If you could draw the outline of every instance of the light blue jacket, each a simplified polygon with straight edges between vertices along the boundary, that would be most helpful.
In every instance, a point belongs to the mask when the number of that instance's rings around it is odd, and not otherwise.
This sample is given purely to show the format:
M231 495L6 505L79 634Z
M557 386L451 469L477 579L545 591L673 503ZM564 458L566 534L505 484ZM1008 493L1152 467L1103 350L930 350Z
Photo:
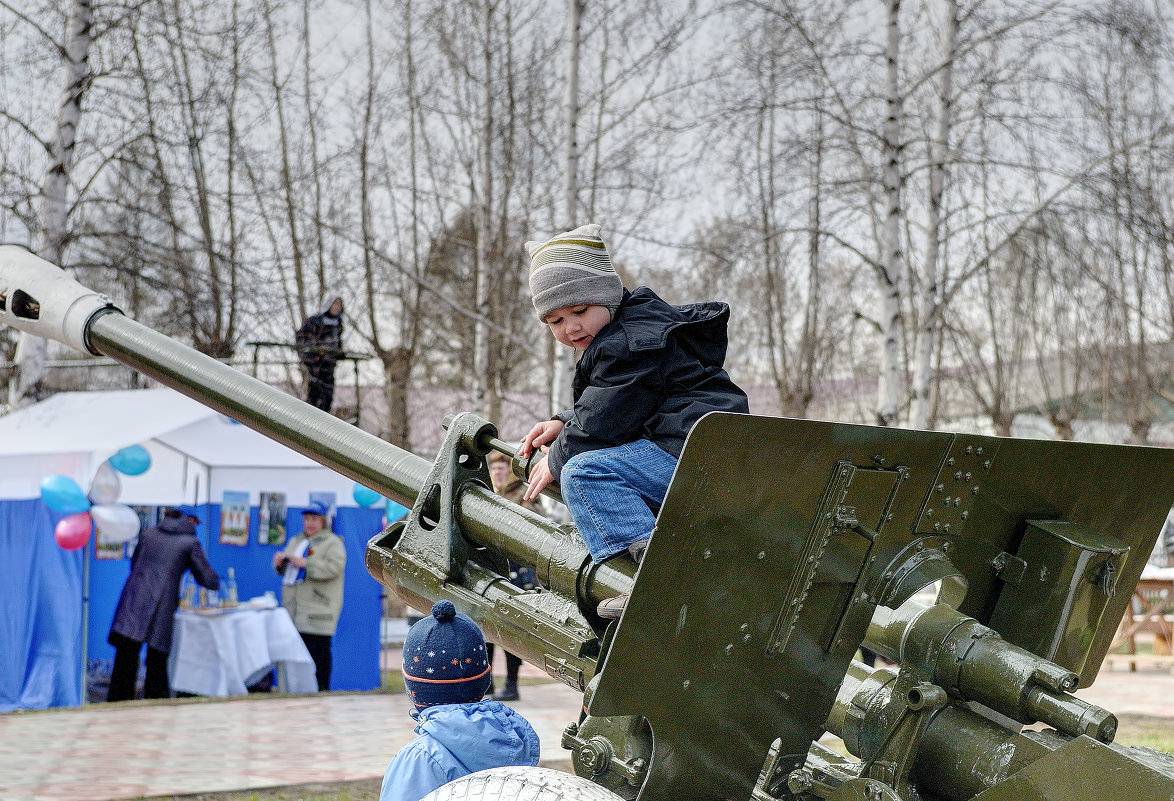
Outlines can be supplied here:
M539 737L522 715L499 702L486 700L472 703L439 705L420 711L415 731L419 736L400 750L392 759L385 773L379 801L417 801L446 783L474 772L496 767L537 765L540 753Z

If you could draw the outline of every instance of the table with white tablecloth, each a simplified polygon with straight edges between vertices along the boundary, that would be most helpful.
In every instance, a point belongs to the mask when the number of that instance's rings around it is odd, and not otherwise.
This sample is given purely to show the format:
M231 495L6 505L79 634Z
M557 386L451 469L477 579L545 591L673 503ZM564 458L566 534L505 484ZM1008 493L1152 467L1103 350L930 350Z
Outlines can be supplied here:
M277 668L279 689L290 693L317 692L317 684L314 663L287 611L281 607L260 609L243 607L177 612L169 665L171 687L175 691L207 696L246 695L248 686L262 679L268 671Z

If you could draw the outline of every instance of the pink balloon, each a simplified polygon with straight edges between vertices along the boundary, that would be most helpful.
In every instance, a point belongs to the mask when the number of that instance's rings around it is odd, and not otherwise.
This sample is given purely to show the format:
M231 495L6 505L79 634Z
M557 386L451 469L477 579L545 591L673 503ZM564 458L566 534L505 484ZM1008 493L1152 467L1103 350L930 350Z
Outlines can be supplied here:
M82 548L89 540L91 532L92 520L89 512L81 512L65 516L57 524L55 528L55 538L57 543L62 549L72 551Z

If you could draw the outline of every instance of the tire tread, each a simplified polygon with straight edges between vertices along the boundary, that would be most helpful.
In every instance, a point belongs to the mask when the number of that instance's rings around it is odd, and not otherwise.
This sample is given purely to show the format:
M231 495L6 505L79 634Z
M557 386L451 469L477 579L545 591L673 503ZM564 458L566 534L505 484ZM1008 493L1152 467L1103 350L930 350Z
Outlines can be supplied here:
M619 801L620 797L601 786L574 774L549 768L510 766L477 772L448 783L430 793L421 801Z

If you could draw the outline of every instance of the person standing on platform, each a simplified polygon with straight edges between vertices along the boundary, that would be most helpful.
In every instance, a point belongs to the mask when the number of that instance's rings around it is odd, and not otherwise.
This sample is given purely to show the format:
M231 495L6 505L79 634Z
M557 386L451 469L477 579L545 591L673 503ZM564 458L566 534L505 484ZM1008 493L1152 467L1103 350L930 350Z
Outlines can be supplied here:
M545 514L538 500L524 500L527 486L523 481L512 474L509 458L500 452L495 451L490 453L488 459L491 478L496 493L510 501L539 514ZM500 691L494 692L494 685L491 680L489 691L494 700L501 701L519 700L518 679L522 658L503 650L505 658L506 674L505 684ZM517 586L525 590L533 589L538 585L534 569L522 566L511 561L509 565L510 580ZM492 668L495 649L494 643L487 643L488 662Z
M344 541L329 528L329 508L321 501L313 501L303 512L303 531L291 540L283 551L274 555L273 564L275 571L282 576L282 604L288 611L315 664L319 691L329 691L332 668L332 638L336 630L343 602L344 574L347 555Z
M294 336L300 359L308 372L308 383L307 402L314 406L327 412L331 410L335 381L334 373L337 362L345 353L342 346L343 324L343 299L337 295L328 294L318 314L308 316Z
M158 524L145 530L140 536L132 557L130 574L121 592L107 640L116 650L107 699L112 702L134 699L142 645L147 645L144 698L167 698L171 696L167 664L172 641L175 613L179 603L180 586L184 573L190 570L198 584L210 590L219 590L219 578L210 566L197 537L195 524L179 509L169 509Z

